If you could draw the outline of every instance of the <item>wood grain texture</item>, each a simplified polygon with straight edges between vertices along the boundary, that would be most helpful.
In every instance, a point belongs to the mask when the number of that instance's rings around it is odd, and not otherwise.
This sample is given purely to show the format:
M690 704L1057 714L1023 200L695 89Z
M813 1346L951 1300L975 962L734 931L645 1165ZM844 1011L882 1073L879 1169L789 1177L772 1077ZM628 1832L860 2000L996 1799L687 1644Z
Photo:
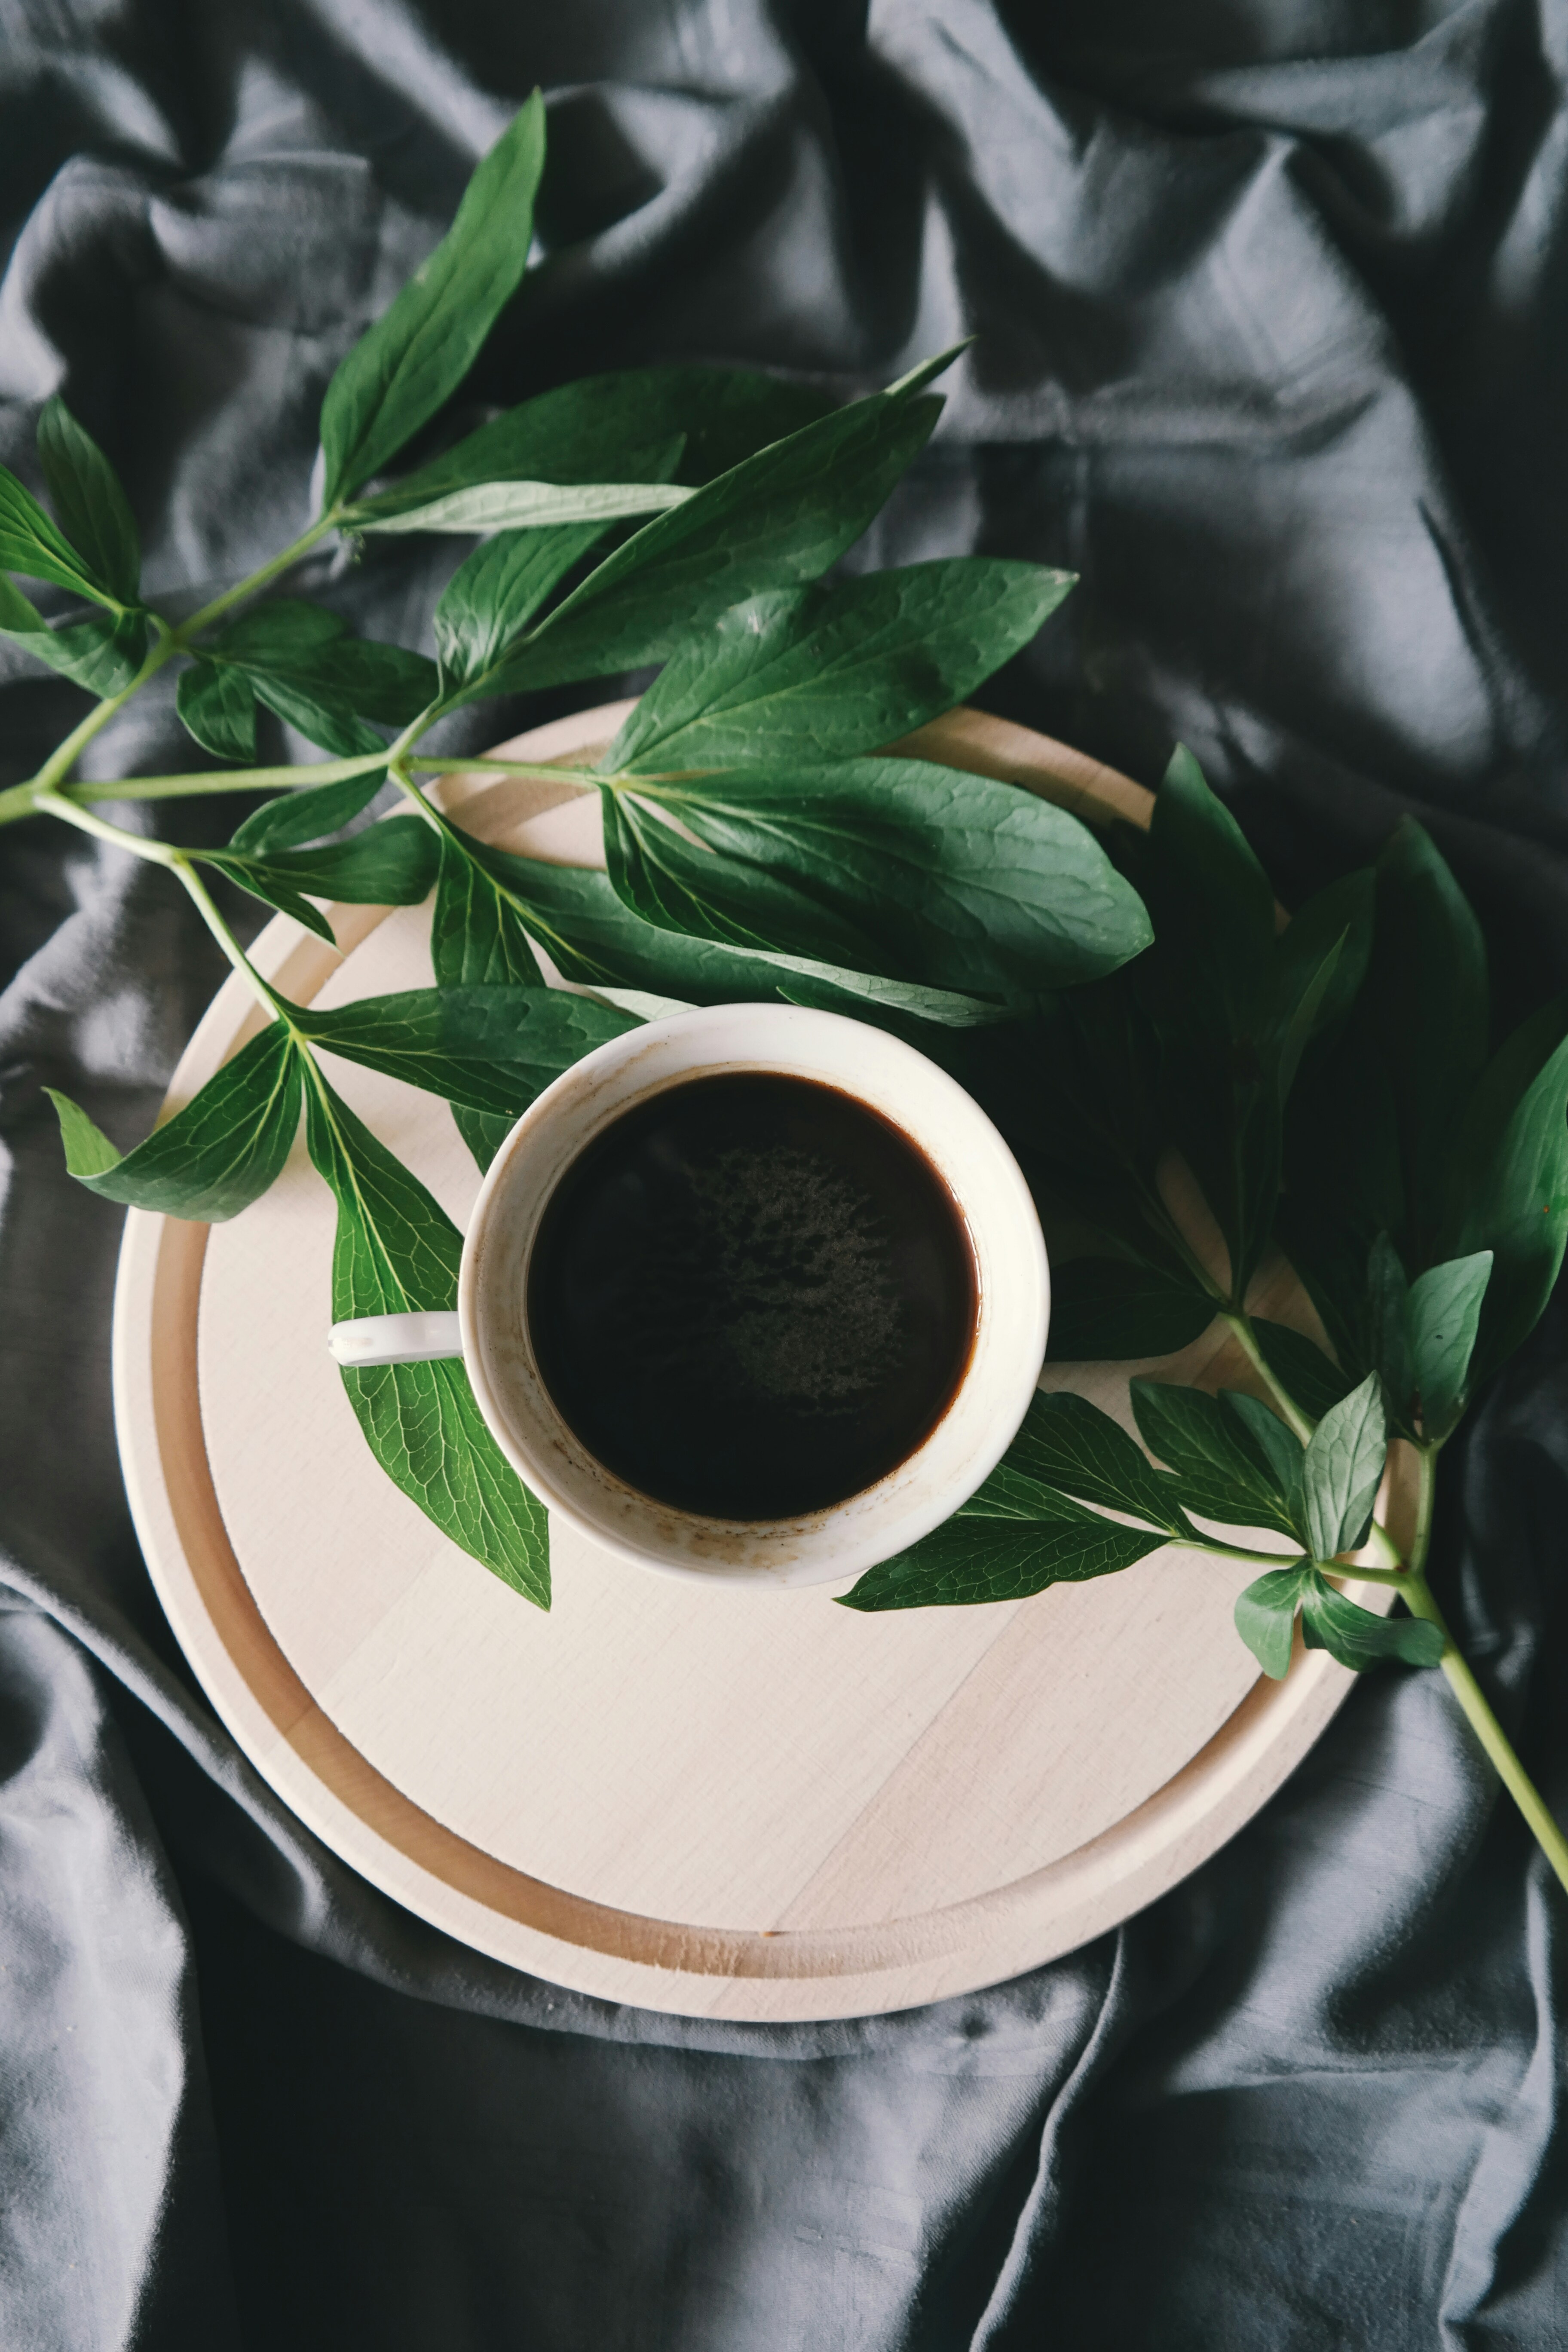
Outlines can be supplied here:
M332 1212L300 1148L272 1191L235 1222L211 1229L132 1213L115 1304L116 1408L132 1506L161 1600L215 1706L263 1776L336 1853L410 1908L493 1956L585 1992L682 2013L784 2021L885 2011L995 1981L1072 1948L1163 1893L1242 1825L1312 1743L1352 1679L1322 1654L1300 1656L1283 1685L1260 1684L1228 1621L1243 1570L1171 1551L1112 1579L997 1607L867 1618L834 1606L833 1591L712 1593L623 1566L557 1527L552 1612L538 1613L446 1541L375 1467L325 1349ZM430 981L425 910L332 909L340 954L280 917L263 934L257 960L289 993L327 1003ZM1147 822L1149 794L1063 747L963 710L923 731L911 749L1009 777L1066 803ZM567 863L601 862L595 797L474 773L443 780L442 796L477 832ZM390 1079L333 1061L333 1082L461 1223L479 1181L444 1106ZM177 1073L171 1099L184 1100L254 1028L254 1005L235 982L214 1003ZM510 748L524 758L574 759L609 739L626 705L545 727ZM1246 1366L1207 1338L1164 1367L1173 1376L1245 1384ZM1125 1368L1050 1371L1127 1418ZM1302 1322L1304 1305L1276 1265L1268 1311Z

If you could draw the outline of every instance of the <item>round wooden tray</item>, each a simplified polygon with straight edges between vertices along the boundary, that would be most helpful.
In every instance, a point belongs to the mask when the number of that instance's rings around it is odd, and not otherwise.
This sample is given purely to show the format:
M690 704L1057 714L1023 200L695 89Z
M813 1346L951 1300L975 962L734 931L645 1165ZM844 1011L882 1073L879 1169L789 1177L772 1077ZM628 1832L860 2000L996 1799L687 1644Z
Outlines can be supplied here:
M123 1239L115 1314L115 1405L131 1505L159 1597L211 1702L260 1773L324 1842L374 1885L480 1951L583 1992L690 2015L803 2021L896 2010L1000 1980L1081 1944L1170 1888L1235 1832L1283 1780L1334 1712L1352 1679L1323 1654L1300 1654L1284 1684L1261 1682L1228 1621L1244 1569L1170 1551L1101 1582L1058 1587L1026 1602L867 1618L834 1606L833 1587L762 1595L701 1589L618 1564L560 1526L553 1532L553 1611L541 1614L445 1540L374 1465L326 1350L332 1208L300 1145L275 1188L235 1222L211 1228L132 1212ZM334 908L339 953L281 917L263 932L256 960L291 995L325 1003L430 982L426 911ZM1024 783L1068 805L1147 821L1149 794L1074 751L964 710L923 731L910 748ZM462 1223L479 1180L443 1104L389 1079L334 1062L333 1082ZM568 862L600 863L595 797L472 775L444 779L442 796L477 833ZM170 1104L183 1102L255 1030L260 1014L235 980L216 997L175 1074ZM511 748L520 758L586 758L617 726L624 705L542 728ZM1169 1368L1178 1377L1247 1384L1246 1368L1206 1339ZM1125 1368L1049 1372L1126 1416ZM1282 1282L1269 1311L1291 1319Z

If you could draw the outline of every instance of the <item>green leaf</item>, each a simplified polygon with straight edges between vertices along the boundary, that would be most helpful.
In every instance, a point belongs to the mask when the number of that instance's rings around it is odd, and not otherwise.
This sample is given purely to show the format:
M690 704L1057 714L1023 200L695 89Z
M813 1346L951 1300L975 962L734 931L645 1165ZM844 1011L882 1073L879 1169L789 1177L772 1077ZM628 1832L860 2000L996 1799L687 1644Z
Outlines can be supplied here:
M1317 1421L1354 1386L1353 1380L1310 1339L1292 1328L1253 1317L1252 1330L1268 1369L1309 1420Z
M342 1371L343 1383L373 1453L392 1479L446 1535L522 1596L546 1608L551 1595L546 1511L513 1473L480 1415L461 1362L440 1361ZM307 1090L307 1132L311 1159L334 1192L339 1210L332 1270L332 1320L397 1312L449 1309L456 1301L462 1238L430 1194L384 1147L318 1075Z
M514 986L458 985L359 1000L331 1012L289 1005L289 1017L314 1043L334 1053L442 1097L454 1105L495 1116L509 1128L555 1077L595 1047L641 1024L634 1017L560 991Z
M367 533L420 532L468 534L591 523L597 531L612 521L662 512L679 506L693 494L689 488L670 484L629 482L571 485L525 481L504 481L479 484L449 493L424 506L363 520L357 527Z
M1489 997L1484 942L1475 915L1426 831L1407 817L1400 823L1378 863L1376 934L1368 982L1368 1010L1382 1045L1383 1080L1392 1099L1400 1141L1405 1198L1404 1231L1396 1233L1407 1265L1420 1267L1443 1254L1438 1240L1447 1197L1447 1170L1458 1108L1483 1067L1489 1022Z
M1415 1666L1429 1667L1438 1664L1445 1647L1444 1636L1436 1625L1425 1620L1383 1616L1361 1607L1318 1577L1303 1597L1303 1633L1307 1647L1326 1650L1341 1664L1355 1672L1392 1659Z
M1303 1466L1307 1545L1312 1559L1322 1563L1363 1541L1387 1456L1387 1431L1378 1377L1373 1373L1321 1418L1308 1444Z
M1470 1368L1473 1385L1489 1376L1527 1337L1543 1310L1561 1267L1568 1234L1568 1043L1567 1038L1552 1052L1523 1093L1494 1142L1490 1159L1463 1220L1459 1245L1467 1254L1490 1250L1495 1257Z
M1034 1397L1020 1430L1004 1457L1005 1465L1043 1486L1062 1491L1080 1500L1144 1518L1173 1536L1191 1538L1195 1534L1182 1511L1179 1481L1156 1468L1115 1419L1072 1392L1042 1392Z
M384 749L380 738L360 720L372 719L404 727L436 699L439 686L435 665L426 657L396 646L352 637L340 616L300 600L278 599L256 607L202 646L204 659L238 670L268 707L313 741L341 757L360 756Z
M239 763L254 762L256 756L256 705L250 684L243 672L197 658L179 677L176 698L178 715L198 744L216 758Z
M795 1002L897 1026L910 1019L958 1027L996 1020L1003 1007L960 994L871 976L795 957L759 954L667 931L643 922L625 907L604 874L513 856L449 826L431 940L438 979L503 984L513 980L535 984L542 975L529 941L537 940L566 981L592 987L643 989L685 1003Z
M275 851L264 858L237 855L231 850L192 853L223 871L258 898L288 913L327 940L334 938L327 919L302 894L331 900L385 906L419 904L435 885L439 859L439 838L421 817L392 816L343 841L309 849Z
M1304 1050L1321 1024L1324 1008L1332 996L1336 971L1346 945L1348 934L1342 932L1300 976L1300 992L1289 1007L1278 1051L1277 1066L1277 1090L1281 1105L1289 1096Z
M91 574L123 605L135 604L140 591L141 549L136 525L121 482L100 449L56 394L45 404L37 425L38 455L48 492L60 524Z
M1048 1356L1052 1360L1088 1361L1152 1359L1176 1353L1200 1336L1213 1320L1217 1302L1193 1284L1129 1261L1086 1257L1054 1268Z
M1279 1680L1287 1674L1291 1656L1296 1612L1305 1592L1312 1587L1315 1572L1305 1561L1264 1574L1237 1597L1233 1616L1239 1635L1270 1678Z
M1273 1491L1282 1500L1285 1514L1294 1528L1302 1525L1304 1451L1301 1442L1270 1405L1243 1391L1220 1391L1220 1403L1240 1424L1253 1454L1265 1467Z
M680 647L630 713L600 767L607 772L721 767L754 760L775 769L878 750L955 706L1031 638L1072 586L1072 575L1028 564L962 557L867 575L832 586L770 592L730 610Z
M1415 1436L1415 1376L1410 1356L1407 1311L1409 1291L1408 1276L1387 1233L1378 1234L1369 1254L1366 1280L1369 1328L1373 1358L1396 1424L1408 1436Z
M956 1516L920 1543L865 1573L839 1604L865 1612L918 1607L965 1605L1025 1598L1059 1581L1079 1581L1122 1570L1169 1542L1168 1536L1104 1519L1057 1496L1053 1514L1026 1521L1005 1517Z
M118 693L132 681L144 659L147 632L146 615L139 612L89 619L61 627L51 627L9 578L0 572L0 631L34 656L100 698Z
M931 432L942 402L883 393L852 404L747 458L671 512L656 518L611 552L472 692L510 693L665 659L691 634L747 596L816 578L861 534Z
M1283 1003L1288 1016L1301 1002L1330 949L1337 940L1341 946L1327 985L1316 1006L1310 1034L1321 1036L1342 1027L1364 982L1371 956L1375 908L1375 876L1372 868L1360 868L1332 883L1302 904L1275 942Z
M524 277L532 231L532 205L545 158L545 118L542 94L536 89L473 173L449 233L340 364L323 399L321 435L325 465L323 511L379 472L457 389L471 367L500 311Z
M1259 1452L1246 1423L1216 1399L1194 1389L1138 1379L1130 1383L1134 1416L1145 1444L1177 1475L1182 1503L1187 1510L1226 1524L1270 1528L1300 1542L1303 1538L1293 1497L1282 1486L1271 1459Z
M370 518L393 515L479 484L506 480L578 483L629 478L620 462L626 451L676 439L683 444L680 476L688 484L706 481L833 410L834 403L819 391L752 372L695 367L628 369L568 383L510 410L374 498L358 501L344 520L348 528L362 528Z
M1468 1378L1481 1312L1493 1265L1492 1253L1485 1251L1428 1269L1410 1286L1405 1309L1409 1358L1418 1398L1423 1435L1429 1441L1445 1438L1458 1418L1467 1396Z
M64 588L92 602L118 609L121 602L94 574L36 499L9 470L0 466L0 568Z
M964 992L1035 992L1099 977L1140 952L1151 936L1143 907L1087 827L1067 812L1019 787L921 761L881 757L642 784L637 795L693 833L705 848L695 850L668 825L657 826L622 794L605 814L606 856L615 887L645 919L766 950L780 950Z
M298 1056L282 1023L273 1023L212 1077L188 1104L123 1158L80 1108L63 1095L47 1088L58 1114L68 1171L99 1196L142 1209L205 1223L226 1221L261 1195L282 1170L299 1129L301 1076Z
M317 841L351 822L379 793L384 781L384 769L377 769L332 782L286 792L267 802L242 823L227 845L237 853L265 857L272 852Z
M1150 877L1159 905L1150 904L1163 946L1169 941L1184 963L1184 998L1199 1012L1224 1018L1231 1037L1258 1036L1271 1011L1275 961L1274 896L1270 884L1231 813L1208 786L1192 752L1178 744L1156 795L1150 830Z

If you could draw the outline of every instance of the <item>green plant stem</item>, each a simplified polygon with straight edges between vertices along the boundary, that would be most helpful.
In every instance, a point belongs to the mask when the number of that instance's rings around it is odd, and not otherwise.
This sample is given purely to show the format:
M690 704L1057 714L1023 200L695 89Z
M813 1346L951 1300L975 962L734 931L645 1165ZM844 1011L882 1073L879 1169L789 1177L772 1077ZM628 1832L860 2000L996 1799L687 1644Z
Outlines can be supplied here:
M1268 1367L1252 1328L1250 1318L1244 1310L1233 1307L1226 1310L1222 1317L1253 1368L1268 1391L1288 1424L1304 1445L1310 1439L1315 1424L1301 1411Z
M174 649L187 650L190 641L238 604L258 593L303 558L329 531L337 527L340 511L336 509L321 517L264 566L221 593L177 626L173 633Z
M178 650L174 635L154 615L155 641L150 647L135 677L115 695L103 698L67 736L29 782L0 795L0 813L7 803L19 802L15 814L28 814L38 793L51 791L68 772L79 754L120 710Z
M1434 1624L1444 1636L1445 1647L1439 1664L1477 1738L1521 1811L1560 1883L1568 1892L1568 1842L1525 1771L1469 1666L1458 1650L1441 1611L1427 1586L1425 1570L1430 1541L1435 1502L1436 1446L1419 1447L1420 1477L1416 1524L1408 1572L1402 1578L1386 1580L1398 1582L1412 1614Z
M189 854L174 845L120 828L57 793L40 793L37 803L41 812L54 814L81 832L176 874L231 965L244 979L271 1018L285 1018L276 997L255 969L212 898Z

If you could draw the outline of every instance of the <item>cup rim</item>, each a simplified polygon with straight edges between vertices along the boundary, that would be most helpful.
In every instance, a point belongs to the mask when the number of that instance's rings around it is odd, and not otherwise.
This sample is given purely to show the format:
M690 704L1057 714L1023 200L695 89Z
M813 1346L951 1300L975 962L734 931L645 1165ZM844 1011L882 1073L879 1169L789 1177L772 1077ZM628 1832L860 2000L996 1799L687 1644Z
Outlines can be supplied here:
M903 1040L863 1022L807 1007L741 1003L684 1011L641 1024L582 1056L541 1093L510 1129L486 1172L468 1223L459 1273L458 1316L464 1360L481 1414L508 1460L540 1499L605 1549L640 1568L692 1580L759 1589L841 1581L902 1549L943 1522L989 1475L1016 1434L1039 1381L1049 1317L1050 1273L1037 1213L1018 1164L994 1124L955 1080ZM751 1071L802 1076L837 1086L891 1121L937 1166L965 1220L979 1277L979 1311L970 1360L947 1408L922 1443L868 1489L789 1520L726 1521L681 1510L643 1495L598 1463L559 1412L540 1375L518 1300L526 1295L527 1263L547 1203L564 1173L595 1136L640 1102L700 1076ZM515 1218L501 1215L513 1192L531 1181Z

